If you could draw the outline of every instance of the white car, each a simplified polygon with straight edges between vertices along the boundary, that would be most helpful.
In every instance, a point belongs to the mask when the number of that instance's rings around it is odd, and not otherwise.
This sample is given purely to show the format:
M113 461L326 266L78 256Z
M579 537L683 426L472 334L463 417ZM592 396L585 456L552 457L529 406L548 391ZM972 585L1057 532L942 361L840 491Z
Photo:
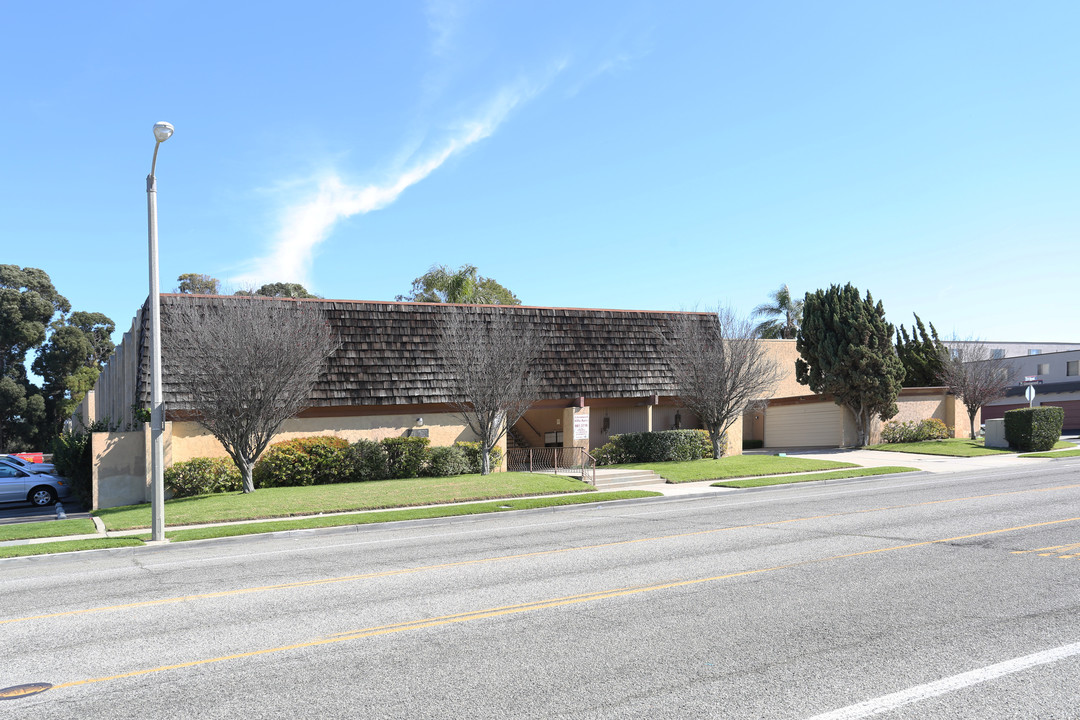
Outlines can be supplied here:
M4 462L27 472L36 473L55 474L55 466L50 463L34 463L14 455L0 455L0 462Z
M0 462L0 502L28 502L39 507L53 505L59 498L66 498L71 492L70 481L50 474L27 472L9 464Z

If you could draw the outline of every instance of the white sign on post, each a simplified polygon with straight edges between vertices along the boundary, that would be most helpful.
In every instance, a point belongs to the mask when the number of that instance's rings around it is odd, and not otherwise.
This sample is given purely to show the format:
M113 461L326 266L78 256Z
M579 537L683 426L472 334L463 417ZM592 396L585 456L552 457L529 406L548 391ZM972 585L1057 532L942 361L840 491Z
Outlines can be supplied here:
M1025 392L1025 396L1029 403L1029 407L1031 406L1035 397L1036 393L1034 386L1028 385Z
M573 422L574 428L574 440L589 440L589 426L590 420L589 413L585 412L575 414Z

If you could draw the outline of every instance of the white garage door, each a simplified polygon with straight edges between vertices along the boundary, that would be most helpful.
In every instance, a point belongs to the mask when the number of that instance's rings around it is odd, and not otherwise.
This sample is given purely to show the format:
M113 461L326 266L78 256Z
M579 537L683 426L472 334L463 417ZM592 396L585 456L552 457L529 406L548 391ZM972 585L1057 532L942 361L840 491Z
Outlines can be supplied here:
M765 411L765 447L777 447L838 446L842 443L843 421L842 408L831 401L800 405L770 406Z

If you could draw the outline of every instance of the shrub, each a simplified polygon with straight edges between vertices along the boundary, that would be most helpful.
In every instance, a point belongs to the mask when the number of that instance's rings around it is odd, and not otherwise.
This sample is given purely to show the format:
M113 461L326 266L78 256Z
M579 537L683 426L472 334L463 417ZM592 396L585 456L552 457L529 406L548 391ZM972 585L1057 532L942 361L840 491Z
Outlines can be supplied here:
M468 473L470 469L465 451L461 447L455 446L432 448L428 451L422 471L423 475L429 477L446 477Z
M51 441L52 462L58 475L67 479L71 482L72 491L78 501L89 508L92 502L92 457L91 434L65 431Z
M686 461L712 457L712 446L707 432L703 430L669 430L669 431L630 433L612 436L610 442L601 447L593 454L599 464L639 463L646 462Z
M383 439L382 443L387 453L388 465L388 478L413 478L418 477L423 466L427 449L430 443L429 437L393 437Z
M1004 417L1005 437L1011 447L1022 452L1041 452L1051 450L1059 439L1062 431L1064 418L1064 409L1056 406L1042 406L1007 411Z
M253 479L257 487L309 486L345 481L348 477L345 452L349 445L344 439L331 436L314 436L274 443L259 459L254 466Z
M920 442L930 440L946 439L952 436L952 429L946 426L944 422L936 418L932 418L919 421L898 422L894 421L886 422L882 429L881 437L882 443L897 443Z
M478 441L474 442L459 441L454 444L455 447L461 448L464 454L467 468L465 473L478 474L482 471L482 443ZM490 464L492 469L499 467L502 461L503 453L500 447L496 446L490 450Z
M214 493L232 492L242 489L242 479L239 470L230 458L210 458L201 457L175 463L164 471L164 486L177 498Z
M384 445L376 441L361 439L351 445L345 452L344 464L346 477L349 482L358 482L382 480L388 478L388 455Z

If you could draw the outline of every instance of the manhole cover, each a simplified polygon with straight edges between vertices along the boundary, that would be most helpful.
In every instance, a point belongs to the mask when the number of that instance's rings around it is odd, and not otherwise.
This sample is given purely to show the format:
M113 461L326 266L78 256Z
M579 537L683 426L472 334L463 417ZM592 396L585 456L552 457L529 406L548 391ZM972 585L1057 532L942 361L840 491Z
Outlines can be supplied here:
M47 683L29 683L0 689L0 700L18 698L39 693L49 689L54 686Z

